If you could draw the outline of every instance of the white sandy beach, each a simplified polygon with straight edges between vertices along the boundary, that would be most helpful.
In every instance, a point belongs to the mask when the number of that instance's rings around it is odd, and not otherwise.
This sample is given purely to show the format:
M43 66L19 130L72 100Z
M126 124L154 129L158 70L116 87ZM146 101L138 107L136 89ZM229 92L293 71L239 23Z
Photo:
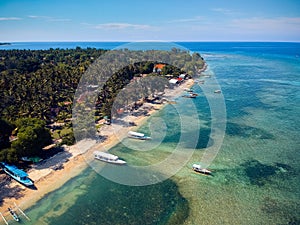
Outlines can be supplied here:
M46 160L43 162L36 165L28 172L29 176L34 182L36 189L27 188L14 181L12 181L8 186L12 188L17 186L22 189L19 193L17 198L13 198L7 197L3 199L3 203L0 209L1 213L7 212L7 208L13 206L15 203L23 209L28 208L44 197L48 193L54 191L60 187L70 179L76 176L88 166L85 158L90 158L91 153L95 150L107 151L126 137L128 132L133 127L123 126L124 123L114 122L114 119L111 125L105 125L100 128L100 135L108 137L103 142L97 143L93 140L83 140L72 146L65 147L65 151L57 154L51 158ZM173 89L166 89L163 97L171 101L183 92L185 88L188 88L192 86L194 82L191 78L179 86ZM134 121L136 125L134 129L140 126L150 117L142 115L138 116L128 115L122 118L122 120L127 123L131 121ZM147 110L149 115L152 115L164 106L164 104L154 104L146 103L138 110ZM56 170L52 169L56 166L61 168Z

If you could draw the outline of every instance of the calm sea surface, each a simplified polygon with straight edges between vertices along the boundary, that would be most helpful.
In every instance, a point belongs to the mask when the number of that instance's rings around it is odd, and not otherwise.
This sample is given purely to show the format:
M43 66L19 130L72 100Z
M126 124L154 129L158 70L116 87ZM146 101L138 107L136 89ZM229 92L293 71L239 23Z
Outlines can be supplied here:
M149 120L140 130L147 133L151 129L150 122L158 119L164 122L165 134L161 143L150 151L137 151L128 147L129 139L109 151L118 155L127 161L129 165L146 165L166 158L177 144L180 138L180 116L176 107L183 108L190 104L194 104L198 115L196 119L200 121L200 130L197 146L191 159L174 176L158 184L136 187L118 184L104 178L89 167L78 176L66 183L62 188L49 194L26 212L32 219L31 223L23 220L23 224L77 225L88 224L138 224L189 224L193 225L208 224L248 225L253 224L300 224L300 174L299 158L300 154L300 43L238 43L183 42L178 44L201 54L205 59L209 66L205 80L205 85L209 85L211 79L216 78L220 85L225 99L227 116L225 137L219 153L209 168L214 171L214 177L206 177L192 172L191 167L194 162L199 162L206 147L215 143L209 141L212 120L209 104L200 85L195 85L194 90L200 95L195 99L178 98L176 106L169 105L153 116ZM54 43L14 43L10 46L1 46L0 49L33 49L91 47L111 49L123 43L66 43ZM189 143L184 143L185 148L189 149Z

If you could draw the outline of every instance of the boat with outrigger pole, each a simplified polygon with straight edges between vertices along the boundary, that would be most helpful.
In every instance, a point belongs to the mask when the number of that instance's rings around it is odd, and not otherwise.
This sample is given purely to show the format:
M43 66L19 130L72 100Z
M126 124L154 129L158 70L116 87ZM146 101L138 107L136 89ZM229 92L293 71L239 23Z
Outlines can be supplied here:
M14 211L10 208L8 208L8 210L14 220L18 222L20 221L19 217L16 213L15 211Z
M16 212L17 209L21 215L22 214L26 219L30 221L30 219L20 207L15 204L17 203L14 203L15 209L14 209L10 207L8 207L8 211L14 221L19 222L20 222L20 217ZM0 216L1 216L3 220L6 225L9 225L9 222L8 221L0 211Z

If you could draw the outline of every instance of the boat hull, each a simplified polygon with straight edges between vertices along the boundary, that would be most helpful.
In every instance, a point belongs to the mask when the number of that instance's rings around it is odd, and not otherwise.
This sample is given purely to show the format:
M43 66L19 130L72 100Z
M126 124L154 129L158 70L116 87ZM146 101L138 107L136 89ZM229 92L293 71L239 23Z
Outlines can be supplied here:
M209 170L205 168L201 168L201 166L197 164L194 164L192 169L196 172L204 175L212 175L212 172Z
M141 140L151 140L151 137L140 137L128 136L128 138L136 139Z
M131 138L141 140L151 140L151 137L145 135L145 134L137 132L131 131L129 131L127 136L129 137L127 138Z
M4 168L4 172L10 176L15 180L24 185L28 187L33 185L33 182L28 178L24 180L22 180L18 177L15 176L5 169Z
M97 160L113 164L121 165L125 165L126 163L126 161L118 159L119 160L114 161L110 160L107 160L97 157L94 158L97 159Z
M11 166L5 163L1 162L0 165L0 166L6 174L7 174L15 180L24 185L28 187L33 185L32 179L31 181L28 177L28 174L14 166Z
M96 151L94 153L94 158L101 161L105 162L119 165L123 165L126 164L126 161L119 159L118 156L108 153L104 152Z
M212 172L206 169L202 169L198 170L197 169L193 169L195 172L200 173L204 175L212 175Z

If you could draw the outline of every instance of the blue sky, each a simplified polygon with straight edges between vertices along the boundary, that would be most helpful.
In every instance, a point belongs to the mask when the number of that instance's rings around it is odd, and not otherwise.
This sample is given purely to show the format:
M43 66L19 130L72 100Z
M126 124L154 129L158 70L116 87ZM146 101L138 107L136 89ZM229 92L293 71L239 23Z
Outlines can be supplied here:
M0 0L0 42L27 41L141 41L145 40L172 41L295 41L300 42L300 0L253 0L249 1L239 0L155 0L148 1L138 0L20 0Z

